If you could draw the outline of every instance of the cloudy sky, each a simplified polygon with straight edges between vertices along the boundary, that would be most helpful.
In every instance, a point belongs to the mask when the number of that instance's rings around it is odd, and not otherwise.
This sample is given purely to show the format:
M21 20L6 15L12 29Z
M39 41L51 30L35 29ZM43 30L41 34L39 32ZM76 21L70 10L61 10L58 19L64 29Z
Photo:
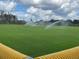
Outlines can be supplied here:
M56 19L64 19L62 18L66 19L69 18L74 19L75 18L79 18L79 0L0 0L0 10L3 10L7 12L11 12L13 14L18 16L18 19L22 19L21 18L26 20L29 21L30 21L31 17L34 21L39 20L37 21L42 20L43 20L47 21L53 18Z

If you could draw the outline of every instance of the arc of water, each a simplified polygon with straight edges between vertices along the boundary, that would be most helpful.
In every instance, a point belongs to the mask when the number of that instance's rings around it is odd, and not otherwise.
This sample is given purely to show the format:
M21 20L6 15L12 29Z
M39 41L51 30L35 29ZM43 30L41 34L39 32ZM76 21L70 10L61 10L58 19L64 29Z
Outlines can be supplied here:
M48 29L60 22L63 22L60 20L58 21L57 21L49 25L47 25L45 29Z

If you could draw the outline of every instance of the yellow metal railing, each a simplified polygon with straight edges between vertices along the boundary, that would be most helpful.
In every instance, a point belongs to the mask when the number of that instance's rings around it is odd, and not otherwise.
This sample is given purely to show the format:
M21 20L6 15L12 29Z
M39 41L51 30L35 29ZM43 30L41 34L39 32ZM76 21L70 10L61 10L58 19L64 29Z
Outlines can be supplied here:
M23 54L14 50L14 49L8 47L0 43L0 59L26 59L30 58L30 57Z
M75 47L77 48L74 48L66 50L59 52L55 53L42 56L34 58L37 59L79 59L79 47Z
M46 55L34 58L35 59L79 59L79 47L74 47L76 48L73 48L62 51L59 52ZM15 51L15 50L4 45L0 43L0 59L34 59L30 57L19 52Z

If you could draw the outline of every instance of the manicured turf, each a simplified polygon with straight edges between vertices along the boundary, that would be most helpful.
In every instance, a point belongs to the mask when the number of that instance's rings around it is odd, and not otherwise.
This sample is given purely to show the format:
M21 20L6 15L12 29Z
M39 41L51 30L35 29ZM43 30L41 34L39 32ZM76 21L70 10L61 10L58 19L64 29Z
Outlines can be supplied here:
M41 27L42 26L34 27L23 25L0 25L0 42L5 44L15 49L16 50L28 55L32 56L33 57L39 56L47 54L52 53L63 50L69 48L74 47L79 45L79 27L66 27L68 26L64 27L53 27L50 29L45 29L43 26Z

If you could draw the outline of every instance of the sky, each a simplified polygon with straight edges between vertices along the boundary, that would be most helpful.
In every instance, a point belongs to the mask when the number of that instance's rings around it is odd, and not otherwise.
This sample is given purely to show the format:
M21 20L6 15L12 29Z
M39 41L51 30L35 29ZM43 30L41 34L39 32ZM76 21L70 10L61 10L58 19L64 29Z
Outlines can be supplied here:
M37 21L41 20L48 21L53 18L54 19L60 19L58 20L62 19L66 20L67 19L78 19L79 17L79 0L0 0L0 10L5 10L3 11L9 12L17 16L19 20L20 19L23 19L27 21L30 21L30 19L33 19L34 22Z

